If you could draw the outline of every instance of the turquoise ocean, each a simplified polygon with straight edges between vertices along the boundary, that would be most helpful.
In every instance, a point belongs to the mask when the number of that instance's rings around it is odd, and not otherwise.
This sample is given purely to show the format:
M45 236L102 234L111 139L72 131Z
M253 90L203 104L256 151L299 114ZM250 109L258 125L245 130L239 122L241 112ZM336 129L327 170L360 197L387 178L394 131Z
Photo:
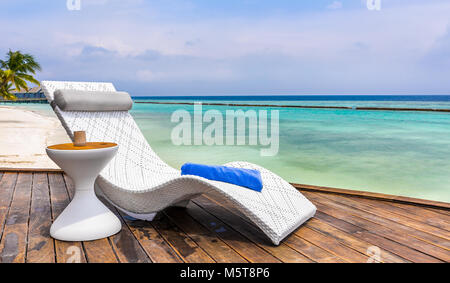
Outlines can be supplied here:
M160 104L135 104L131 112L148 141L161 158L174 167L179 169L184 162L193 162L209 164L219 164L239 160L252 162L272 170L290 182L375 192L441 201L450 202L450 113L441 112L403 111L369 111L334 109L311 109L243 106L203 106L203 111L214 109L223 113L227 110L278 110L280 119L279 130L279 151L277 155L263 158L260 154L260 146L175 146L171 140L171 132L177 124L171 122L171 116L174 111L184 109L192 113L194 105ZM450 96L293 96L289 97L269 96L261 97L138 97L136 101L222 103L286 105L342 106L351 107L393 107L416 108L450 109ZM26 104L19 106L50 115L51 111L49 105Z

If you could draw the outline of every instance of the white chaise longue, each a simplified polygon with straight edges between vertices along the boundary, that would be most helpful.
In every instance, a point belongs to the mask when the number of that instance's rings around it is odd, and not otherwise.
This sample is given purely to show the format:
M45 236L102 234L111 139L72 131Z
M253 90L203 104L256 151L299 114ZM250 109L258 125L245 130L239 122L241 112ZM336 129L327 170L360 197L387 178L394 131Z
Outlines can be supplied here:
M128 110L116 109L112 110L96 109L96 105L87 105L86 109L74 111L62 110L54 100L54 92L68 90L89 93L95 97L96 93L108 94L113 98L116 91L112 83L61 82L53 81L43 81L41 85L45 95L69 136L73 140L73 132L81 130L86 131L87 141L105 141L117 143L119 147L118 153L100 174L96 182L96 193L102 196L113 205L125 213L137 219L151 221L159 211L171 206L185 206L192 199L200 195L205 194L218 201L227 200L253 223L276 245L306 221L315 215L316 207L296 189L280 177L266 169L247 162L232 162L224 165L232 167L260 170L263 183L262 191L258 192L228 183L208 180L197 176L181 176L180 171L173 168L160 159L150 146L138 127Z

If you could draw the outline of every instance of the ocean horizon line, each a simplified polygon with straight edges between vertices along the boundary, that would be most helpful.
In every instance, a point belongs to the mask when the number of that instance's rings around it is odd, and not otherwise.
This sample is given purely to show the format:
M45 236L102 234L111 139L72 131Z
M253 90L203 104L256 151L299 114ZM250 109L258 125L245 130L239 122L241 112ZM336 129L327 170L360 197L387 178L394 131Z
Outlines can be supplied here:
M252 101L402 101L400 102L409 101L438 102L450 102L450 95L422 95L414 94L412 95L248 95L206 95L208 96L194 95L190 96L186 95L179 95L163 96L159 95L155 96L132 96L132 100L196 100L200 99L205 100L217 100Z

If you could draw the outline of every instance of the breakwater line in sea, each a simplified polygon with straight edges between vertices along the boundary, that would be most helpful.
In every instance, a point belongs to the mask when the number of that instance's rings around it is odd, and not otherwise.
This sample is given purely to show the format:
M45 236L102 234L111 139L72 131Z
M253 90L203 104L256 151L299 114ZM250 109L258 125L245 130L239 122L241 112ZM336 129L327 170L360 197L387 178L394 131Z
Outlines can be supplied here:
M8 104L21 103L34 103L47 104L48 102L46 98L24 98L26 99L18 98L20 99L12 100L0 99L0 104L5 104L10 103Z
M322 106L288 105L266 104L247 104L225 103L208 103L202 102L202 105L211 106L220 106L243 107L255 107L288 108L292 108L315 109L341 109L345 110L374 111L411 111L434 112L445 112L450 113L450 109L444 109L422 108L409 108L387 107L358 107L336 106ZM181 105L194 105L198 102L166 102L144 101L135 101L135 103L146 104L158 104Z

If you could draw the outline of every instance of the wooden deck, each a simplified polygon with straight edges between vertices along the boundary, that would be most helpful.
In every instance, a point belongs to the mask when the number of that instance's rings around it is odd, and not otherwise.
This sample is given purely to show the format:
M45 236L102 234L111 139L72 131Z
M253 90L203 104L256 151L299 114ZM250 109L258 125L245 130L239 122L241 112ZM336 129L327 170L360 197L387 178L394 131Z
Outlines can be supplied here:
M70 179L61 173L53 172L0 172L0 262L71 262L75 261L88 262L208 262L366 262L379 251L381 262L450 262L450 210L377 200L333 193L306 191L302 192L319 208L316 216L292 234L278 247L271 245L254 226L249 223L227 203L218 204L204 196L192 201L186 209L170 208L164 211L158 221L148 222L127 220L113 208L123 222L123 227L120 233L106 239L88 242L60 242L49 237L49 229L52 222L63 210L73 195L73 185Z

